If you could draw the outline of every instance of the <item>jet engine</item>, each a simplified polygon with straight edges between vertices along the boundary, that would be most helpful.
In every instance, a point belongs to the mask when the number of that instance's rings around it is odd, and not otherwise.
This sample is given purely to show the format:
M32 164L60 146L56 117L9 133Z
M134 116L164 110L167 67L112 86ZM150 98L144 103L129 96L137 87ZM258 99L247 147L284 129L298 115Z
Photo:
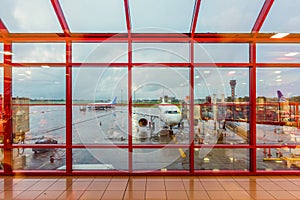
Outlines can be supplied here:
M140 127L146 127L148 124L148 120L144 118L140 118L142 119L139 119L138 123Z

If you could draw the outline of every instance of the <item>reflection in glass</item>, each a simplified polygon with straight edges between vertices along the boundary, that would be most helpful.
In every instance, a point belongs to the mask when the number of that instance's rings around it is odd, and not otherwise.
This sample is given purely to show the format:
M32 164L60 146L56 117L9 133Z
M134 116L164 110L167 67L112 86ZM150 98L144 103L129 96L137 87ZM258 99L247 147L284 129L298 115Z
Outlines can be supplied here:
M156 144L163 143L188 143L189 133L189 128L187 120L182 114L183 104L186 98L189 94L189 71L185 68L155 68L145 67L141 68L136 68L132 69L133 79L132 85L133 113L132 127L133 131L132 135L135 143L152 143Z
M123 170L127 171L128 169L128 154L127 149L114 148L104 149L98 149L90 148L88 149L73 149L73 167L72 165L73 170L119 170L123 171Z
M211 148L202 148L198 149L199 148L195 149L195 169L198 170L211 170L215 171L224 170L249 170L249 150L247 149L233 149Z
M195 89L194 110L195 132L196 142L200 144L227 144L248 143L249 135L249 90L248 69L234 68L228 68L224 69L216 68L195 68ZM189 107L187 107L187 113L189 113Z
M297 88L299 84L298 81L300 70L296 68L257 68L257 106L256 110L257 126L257 143L276 144L284 144L288 143L295 144L300 142L298 137L299 133L299 107L300 97Z
M281 147L277 148L257 148L257 169L260 170L272 171L273 170L299 170L300 168L300 150L299 146L294 147L296 148Z
M128 143L127 124L128 115L127 106L127 70L124 68L96 68L82 67L73 69L73 143L87 144L112 143Z
M65 149L57 148L45 148L41 147L29 148L13 148L12 151L13 157L13 161L12 166L13 170L64 170L66 169L62 166L65 166L66 159L65 154ZM39 151L34 151L37 150Z
M156 149L134 149L133 154L133 169L136 170L158 170L164 172L168 171L169 170L188 170L189 168L189 162L188 157L189 153L188 149L182 148L162 148Z

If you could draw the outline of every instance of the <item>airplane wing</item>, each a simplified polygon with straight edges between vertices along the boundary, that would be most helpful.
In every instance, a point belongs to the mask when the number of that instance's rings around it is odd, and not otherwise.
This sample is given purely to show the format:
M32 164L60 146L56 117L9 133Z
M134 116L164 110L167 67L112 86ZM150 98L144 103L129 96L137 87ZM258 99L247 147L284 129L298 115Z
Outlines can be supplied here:
M140 115L146 117L146 116L149 117L156 118L160 118L160 116L159 115L149 114L145 113L141 113L133 112L133 114Z

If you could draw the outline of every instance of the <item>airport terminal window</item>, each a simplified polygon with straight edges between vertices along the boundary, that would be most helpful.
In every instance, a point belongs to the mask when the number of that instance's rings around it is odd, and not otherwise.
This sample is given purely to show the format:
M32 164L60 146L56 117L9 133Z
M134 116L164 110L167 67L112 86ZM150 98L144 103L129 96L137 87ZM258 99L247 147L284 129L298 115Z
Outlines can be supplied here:
M149 143L153 144L166 143L183 143L185 144L189 142L189 130L187 120L182 114L186 96L189 96L189 72L187 68L183 68L167 67L163 68L159 67L144 67L140 68L133 68L132 73L132 100L133 104L132 129L133 143ZM169 137L169 132L173 137L175 138ZM172 114L167 113L170 111Z
M167 147L161 148L153 148L149 149L145 148L141 149L134 149L133 154L133 169L139 171L150 171L152 170L165 172L175 170L189 170L190 165L189 162L189 150L186 148L170 148L166 146Z
M127 123L128 118L127 83L127 69L122 67L115 68L109 67L79 67L73 69L73 104L72 108L73 112L73 144L111 144L117 143L128 144Z
M133 52L133 62L136 63L185 63L189 62L190 58L189 57L189 51L190 51L188 43L134 43L132 44ZM158 67L169 67L162 64Z
M43 63L61 63L59 62L64 63L66 60L66 56L65 51L66 53L65 43L14 43L12 47L13 54L12 58L12 62L36 63L38 62Z
M194 111L195 131L195 138L197 143L202 144L247 144L249 141L249 84L249 73L247 68L196 68L194 77L195 81Z
M115 147L113 148L92 148L78 149L74 149L72 150L73 156L73 164L72 166L74 171L87 170L96 170L105 171L109 170L128 171L128 149L126 148L119 148Z
M271 171L282 170L286 170L290 171L293 170L297 170L299 169L300 147L300 146L295 146L297 147L290 147L292 148L285 147L281 147L275 148L265 147L257 148L257 155L256 159L257 163L257 169L260 170Z
M298 44L258 44L257 47L257 62L261 63L265 62L266 63L299 63L300 61L300 45Z
M222 44L217 43L212 44L202 43L196 43L194 49L195 47L195 63L232 63L230 62L239 63L248 63L249 61L249 44L240 44L238 43L234 44L230 43Z
M296 68L257 68L257 107L256 111L257 127L257 143L270 144L300 144L300 138L298 138L299 133L299 93L297 89L297 83L300 72L300 69Z
M65 170L64 166L65 166L66 159L65 155L66 153L65 149L61 148L48 148L44 147L40 146L42 147L27 148L23 148L21 147L12 149L13 158L13 162L12 169L15 170ZM51 144L49 143L43 143L44 140L40 140L39 143L42 144Z
M122 62L124 63L128 61L127 51L128 47L127 43L107 43L107 41L104 43L73 43L72 46L72 51L73 55L72 56L73 62L86 63L100 62L107 63L118 63Z
M195 152L195 169L198 170L210 170L214 171L227 170L238 170L245 171L249 170L249 149L245 148L241 149L241 148L200 148L196 148L194 152Z

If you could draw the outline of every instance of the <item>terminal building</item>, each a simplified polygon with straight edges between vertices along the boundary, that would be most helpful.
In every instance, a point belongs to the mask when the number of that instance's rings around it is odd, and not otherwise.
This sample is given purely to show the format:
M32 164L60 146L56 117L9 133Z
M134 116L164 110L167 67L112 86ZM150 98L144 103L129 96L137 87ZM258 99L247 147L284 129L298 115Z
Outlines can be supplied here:
M0 2L0 101L1 105L0 156L0 175L58 175L71 176L75 175L106 176L205 176L298 175L300 171L300 127L299 114L300 93L299 89L300 61L300 33L299 2L295 0L243 0L185 0L142 1L134 0L87 1L73 0L25 1L5 0Z

